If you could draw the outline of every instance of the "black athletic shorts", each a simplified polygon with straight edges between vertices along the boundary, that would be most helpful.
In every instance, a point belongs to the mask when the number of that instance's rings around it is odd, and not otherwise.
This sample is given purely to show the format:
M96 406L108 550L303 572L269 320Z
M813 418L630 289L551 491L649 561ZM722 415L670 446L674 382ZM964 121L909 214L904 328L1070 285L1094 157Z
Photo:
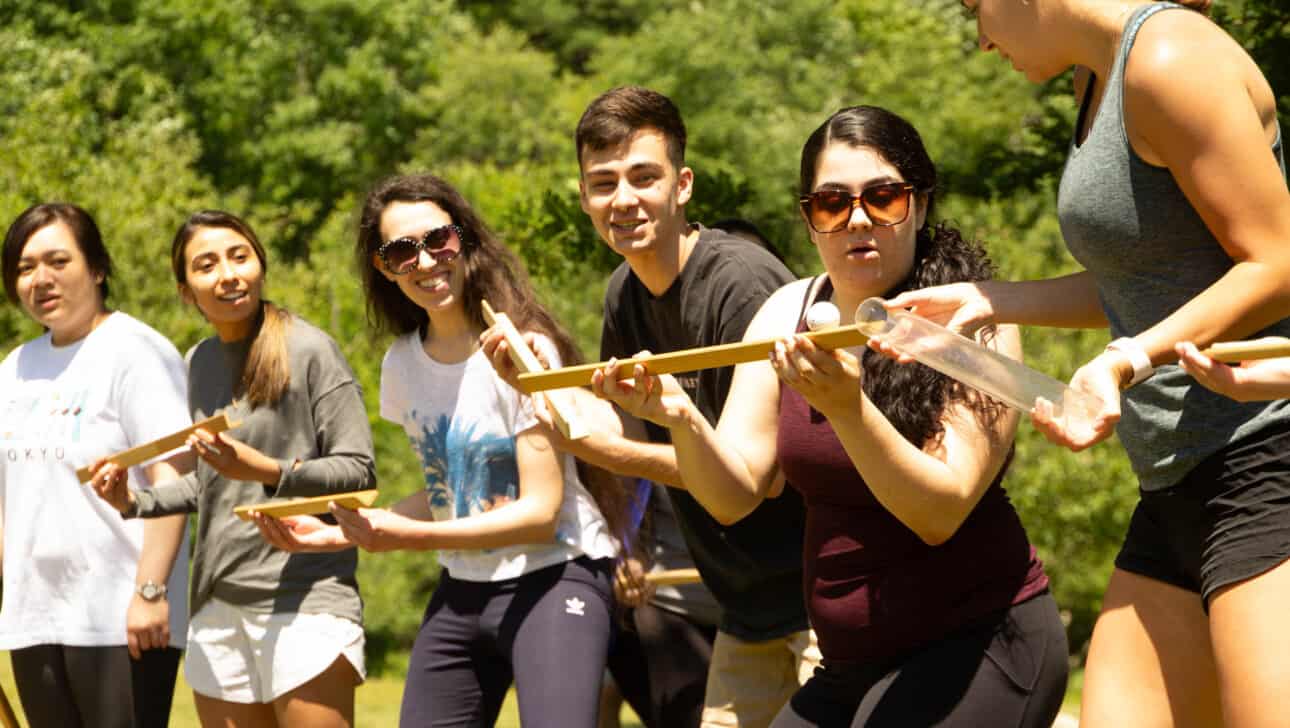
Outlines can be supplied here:
M1176 485L1157 491L1144 491L1133 514L1124 543L1115 563L1117 568L1201 594L1205 609L1216 589L1256 576L1290 558L1290 422L1272 426L1228 446L1197 465Z

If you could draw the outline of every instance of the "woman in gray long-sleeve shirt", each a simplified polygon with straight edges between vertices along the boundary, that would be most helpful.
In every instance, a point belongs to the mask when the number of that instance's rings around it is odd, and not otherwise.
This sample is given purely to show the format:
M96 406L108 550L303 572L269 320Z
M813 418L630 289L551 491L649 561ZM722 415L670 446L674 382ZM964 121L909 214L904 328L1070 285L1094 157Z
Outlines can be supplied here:
M364 676L361 604L355 574L356 550L294 555L271 547L253 525L233 516L234 505L263 502L275 497L320 495L374 487L374 467L371 435L358 384L334 341L323 332L261 298L267 257L252 228L228 213L208 211L194 214L175 235L171 259L183 298L197 307L217 332L189 352L189 403L194 422L222 412L241 424L226 434L197 433L188 443L200 458L197 469L179 480L144 491L127 491L123 477L115 477L101 495L128 516L153 517L173 513L200 512L193 571L192 615L185 672L203 725L272 725L349 726L353 720L353 688Z

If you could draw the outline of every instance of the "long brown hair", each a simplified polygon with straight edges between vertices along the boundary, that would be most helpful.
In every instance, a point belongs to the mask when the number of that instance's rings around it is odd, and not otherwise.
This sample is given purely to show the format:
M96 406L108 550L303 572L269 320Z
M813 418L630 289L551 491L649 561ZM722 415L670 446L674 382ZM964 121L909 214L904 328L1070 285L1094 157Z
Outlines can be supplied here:
M260 309L252 329L252 341L240 371L234 373L234 396L244 399L251 408L275 405L287 390L290 380L290 369L286 341L292 318L290 313L262 297ZM178 284L187 284L186 246L201 228L225 228L237 233L251 245L265 274L268 268L266 251L253 229L244 221L231 213L215 210L203 210L190 216L178 230L172 242L171 256L174 275Z
M564 366L582 363L584 359L571 335L542 307L518 257L496 237L461 194L445 180L430 174L398 175L379 182L368 194L360 216L354 259L362 273L369 315L378 328L398 335L418 331L424 337L431 333L428 314L374 267L374 257L383 242L380 231L381 216L390 204L430 202L442 209L465 233L458 265L464 265L463 305L468 318L478 329L486 329L481 302L486 299L495 310L506 313L520 330L542 333L554 343ZM595 499L612 532L621 543L633 542L625 537L631 528L630 504L626 493L613 474L579 460L578 465L582 482Z

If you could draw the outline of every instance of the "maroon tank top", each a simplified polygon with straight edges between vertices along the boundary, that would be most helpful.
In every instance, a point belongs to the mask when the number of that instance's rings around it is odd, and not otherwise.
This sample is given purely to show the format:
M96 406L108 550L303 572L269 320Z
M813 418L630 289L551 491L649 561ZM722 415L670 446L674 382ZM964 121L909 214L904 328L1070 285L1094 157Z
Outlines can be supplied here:
M994 481L953 537L939 546L929 546L876 501L826 419L792 388L782 384L778 428L778 460L788 482L803 495L806 506L806 529L803 549L805 590L809 616L825 660L836 663L883 662L1001 612L1046 590L1048 579L998 478ZM797 331L806 330L803 316Z

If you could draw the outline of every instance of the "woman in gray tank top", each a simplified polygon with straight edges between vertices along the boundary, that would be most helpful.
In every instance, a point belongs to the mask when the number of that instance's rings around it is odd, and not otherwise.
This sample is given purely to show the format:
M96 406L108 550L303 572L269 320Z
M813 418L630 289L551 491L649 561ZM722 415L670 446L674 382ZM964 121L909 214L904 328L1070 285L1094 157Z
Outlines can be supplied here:
M1176 362L1178 341L1210 342L1290 332L1290 209L1274 95L1256 64L1234 40L1202 15L1210 0L1177 3L1105 0L963 0L977 20L980 48L998 53L1032 81L1045 82L1074 67L1081 109L1058 194L1058 210L1063 236L1084 272L1043 281L963 283L901 294L889 301L962 331L1003 323L1110 329L1112 344L1076 372L1071 385L1097 394L1107 404L1088 427L1064 429L1043 405L1032 412L1035 427L1054 442L1078 451L1119 432L1143 491L1108 587L1086 665L1081 725L1260 725L1283 712L1276 692L1290 675L1290 626L1283 617L1290 598L1290 474L1290 405L1284 402L1237 403L1199 386Z

